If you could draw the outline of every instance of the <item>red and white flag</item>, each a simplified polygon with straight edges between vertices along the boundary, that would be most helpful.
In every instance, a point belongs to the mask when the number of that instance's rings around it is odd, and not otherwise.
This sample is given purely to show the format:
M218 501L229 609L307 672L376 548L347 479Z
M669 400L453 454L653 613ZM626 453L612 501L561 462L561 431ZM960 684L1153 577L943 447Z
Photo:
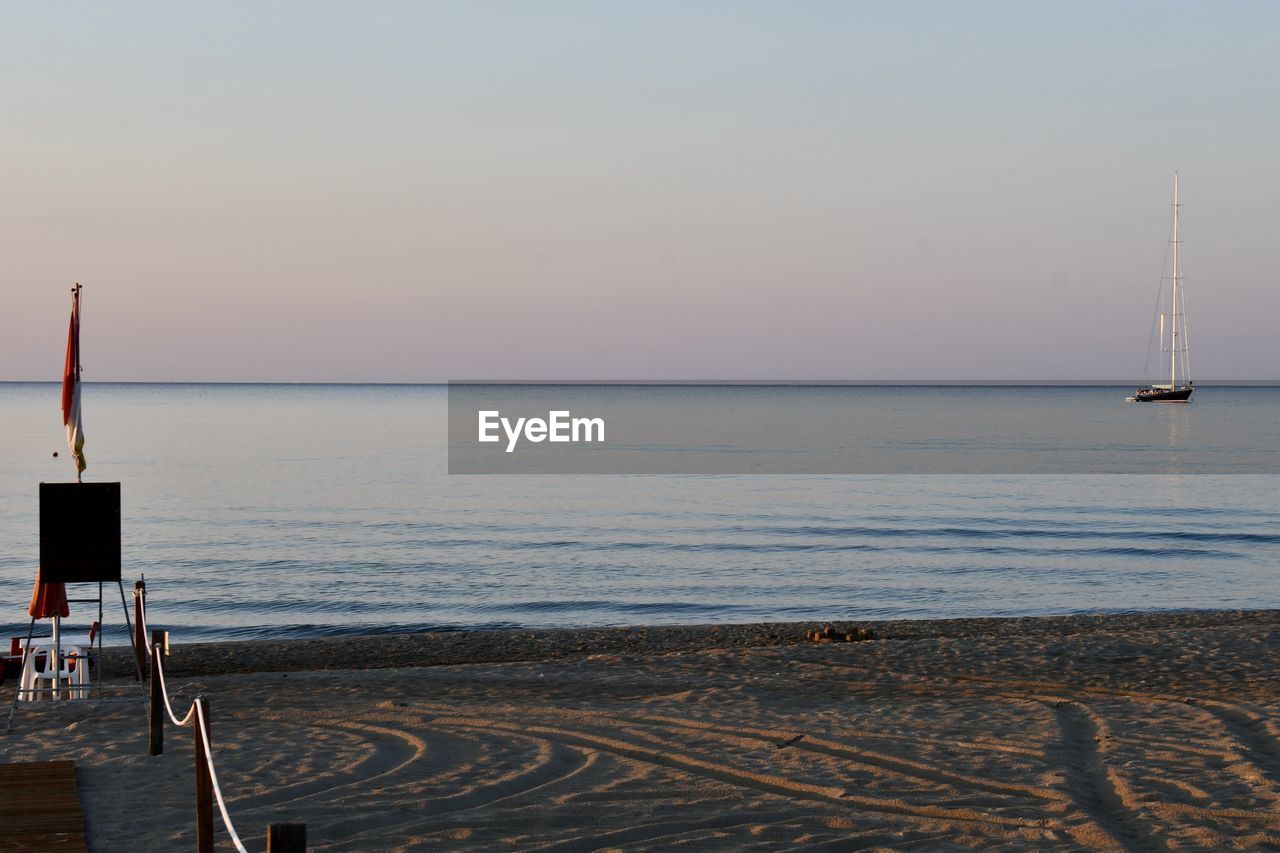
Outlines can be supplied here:
M62 387L62 408L69 446L76 466L77 476L87 468L83 450L85 438L81 418L81 401L79 352L80 322L80 288L78 284L73 291L72 310L69 329Z

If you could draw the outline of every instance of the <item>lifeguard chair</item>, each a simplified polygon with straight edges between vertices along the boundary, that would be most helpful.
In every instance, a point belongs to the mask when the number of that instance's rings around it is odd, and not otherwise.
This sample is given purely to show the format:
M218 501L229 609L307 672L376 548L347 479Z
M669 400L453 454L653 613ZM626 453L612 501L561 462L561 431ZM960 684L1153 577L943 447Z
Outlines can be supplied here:
M36 615L32 616L27 636L20 646L23 657L22 675L15 691L6 729L11 728L20 699L56 698L102 698L101 656L104 630L104 586L116 582L131 647L134 643L134 633L122 583L121 560L120 483L76 483L40 483L40 562L37 584L96 585L96 596L66 597L68 603L96 604L96 617L88 636L63 636L59 630L49 637L34 637ZM132 656L140 688L142 681L136 651Z

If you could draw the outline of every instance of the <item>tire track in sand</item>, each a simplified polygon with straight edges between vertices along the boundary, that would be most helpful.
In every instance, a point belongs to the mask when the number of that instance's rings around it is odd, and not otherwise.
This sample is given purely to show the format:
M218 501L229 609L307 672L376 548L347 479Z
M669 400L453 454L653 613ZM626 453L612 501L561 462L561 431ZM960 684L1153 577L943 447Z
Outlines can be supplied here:
M1071 700L1062 700L1053 705L1061 733L1067 790L1075 802L1089 817L1105 838L1099 838L1095 833L1072 831L1079 843L1091 846L1110 840L1105 846L1114 846L1130 851L1143 851L1167 848L1164 839L1150 831L1136 813L1134 796L1131 789L1105 762L1105 741L1109 734L1104 721L1082 704Z
M712 762L682 753L650 748L610 736L545 725L524 725L476 716L451 715L434 718L430 723L505 732L511 735L537 736L567 744L593 749L653 765L793 799L814 801L837 806L855 805L873 811L925 819L1013 827L1049 828L1058 825L1057 820L1008 817L975 809L911 804L900 798L881 798L852 793L843 787L819 785L772 774L737 768L722 762Z
M1212 700L1193 700L1191 704L1213 717L1241 748L1241 753L1258 771L1260 776L1274 786L1280 786L1280 743L1271 730L1274 724L1267 718L1235 704ZM1277 792L1271 791L1271 795L1274 800Z
M1050 801L1065 799L1061 792L1041 786L1001 781L949 770L934 763L921 761L863 748L843 742L804 733L717 724L660 715L629 714L615 719L644 724L672 731L691 731L703 734L749 740L778 747L784 740L788 749L826 755L844 760L875 773L885 773L926 782L1004 795L1022 796Z

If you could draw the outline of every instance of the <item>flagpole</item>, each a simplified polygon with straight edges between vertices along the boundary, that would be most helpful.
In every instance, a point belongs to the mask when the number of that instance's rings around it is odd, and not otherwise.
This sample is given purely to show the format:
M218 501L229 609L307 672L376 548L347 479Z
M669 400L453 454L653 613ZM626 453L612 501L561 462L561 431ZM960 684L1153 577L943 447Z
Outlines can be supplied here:
M79 349L80 302L82 286L77 282L72 290L73 298L74 342L75 370L75 394L79 396L82 370ZM60 613L55 611L53 618L52 633L54 661L54 697L59 699L62 664L60 637ZM72 460L76 468L77 484L82 483L82 473L74 444L72 448Z

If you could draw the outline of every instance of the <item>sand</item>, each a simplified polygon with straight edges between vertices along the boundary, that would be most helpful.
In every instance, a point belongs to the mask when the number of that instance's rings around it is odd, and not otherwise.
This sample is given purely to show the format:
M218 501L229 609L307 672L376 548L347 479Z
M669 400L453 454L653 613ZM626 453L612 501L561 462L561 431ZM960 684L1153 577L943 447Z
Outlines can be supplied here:
M233 819L250 850L263 850L267 823L305 820L314 850L982 849L1280 849L1280 611L870 623L875 640L819 645L803 638L816 624L527 632L476 632L279 643L177 646L168 661L170 690L180 714L199 693L212 702L216 766ZM149 758L142 703L24 702L13 733L0 737L0 762L75 758L91 850L188 850L193 842L191 732L168 727L166 754ZM230 849L219 824L219 849Z

